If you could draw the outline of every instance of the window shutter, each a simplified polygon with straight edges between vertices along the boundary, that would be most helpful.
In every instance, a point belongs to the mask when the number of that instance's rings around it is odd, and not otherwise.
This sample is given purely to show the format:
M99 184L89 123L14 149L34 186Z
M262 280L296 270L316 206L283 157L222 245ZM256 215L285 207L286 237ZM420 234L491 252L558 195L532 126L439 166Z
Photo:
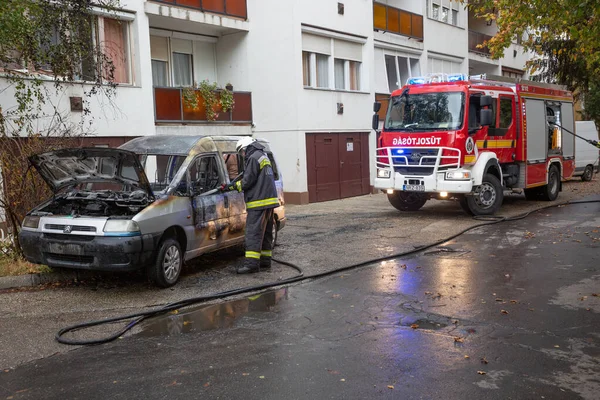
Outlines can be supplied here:
M348 60L358 61L362 61L362 44L345 41L339 40L334 40L334 53L335 57Z
M330 43L331 39L325 37L304 33L302 35L302 47L304 51L312 52L327 55L331 55L331 47Z

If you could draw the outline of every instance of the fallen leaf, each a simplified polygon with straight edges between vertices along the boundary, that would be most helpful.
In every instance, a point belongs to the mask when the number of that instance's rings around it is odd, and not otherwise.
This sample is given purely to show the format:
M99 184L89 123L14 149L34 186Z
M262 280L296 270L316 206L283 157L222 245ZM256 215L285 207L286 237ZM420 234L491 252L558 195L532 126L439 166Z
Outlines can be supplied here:
M504 300L500 298L496 298L495 301L498 302L503 302Z
M388 385L387 387L388 389L392 389L393 391L394 387L393 385Z
M578 300L583 301L587 299L587 296L584 296L582 297Z
M465 360L466 359L470 359L470 356L466 355L464 355Z
M210 386L210 382L208 382L203 385L205 387L209 387Z
M484 371L478 371L476 372L480 375L486 375L486 372Z
M421 266L417 266L416 269L421 269L422 267Z
M560 346L558 345L554 345L555 348L560 348Z
M454 320L453 323L454 324L456 325L460 322L458 320Z
M407 269L407 268L406 264L403 264L399 266L403 269Z
M410 327L413 329L416 329L420 326L417 324L412 324Z
M592 296L595 297L600 297L600 294L596 293L592 293Z
M343 378L339 380L342 382L345 382L345 379Z
M247 373L242 373L242 376L248 376L251 374Z
M183 325L186 326L192 323L191 321L187 321L187 320L183 322Z
M424 291L425 295L429 295L433 293L432 292L426 291L425 292Z
M529 311L533 311L536 309L533 308L529 308Z
M510 303L515 304L519 302L516 300L510 300Z
M481 361L482 364L488 364L488 360L484 357L482 357L480 361Z
M265 376L259 376L259 379L265 379Z
M336 294L332 295L332 298L340 298L340 295L339 294Z
M460 337L454 337L454 342L462 343L464 342L464 338Z
M509 314L509 312L505 310L501 310L501 313L504 314Z

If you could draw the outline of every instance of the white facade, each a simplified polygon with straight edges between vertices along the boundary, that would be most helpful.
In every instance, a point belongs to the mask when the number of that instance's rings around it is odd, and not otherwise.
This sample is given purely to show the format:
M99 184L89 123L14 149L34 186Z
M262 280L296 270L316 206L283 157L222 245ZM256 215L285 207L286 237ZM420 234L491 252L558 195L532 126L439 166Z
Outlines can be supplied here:
M494 26L473 22L460 2L447 0L376 0L376 4L408 12L414 33L409 36L374 28L374 2L369 0L246 0L247 19L193 9L160 2L137 0L121 0L124 11L119 13L126 26L126 68L127 82L119 85L113 107L106 107L106 99L100 96L91 98L91 132L98 136L119 137L174 133L187 134L204 134L251 135L269 139L277 156L286 191L295 195L290 198L308 201L306 133L369 132L370 166L374 172L375 137L371 130L372 105L376 94L387 94L403 85L408 77L434 72L492 73L501 75L503 66L522 71L527 57L516 43L499 62L469 51L469 28L490 34ZM237 91L251 93L251 123L230 122L200 123L176 121L155 123L154 87L170 87L185 86L203 80L215 81L221 88L230 82ZM82 112L70 111L69 97L82 95L82 84L75 84L64 91L57 102L74 124L81 121ZM6 110L15 104L9 89L0 95L0 105ZM339 3L343 3L343 14L339 8Z

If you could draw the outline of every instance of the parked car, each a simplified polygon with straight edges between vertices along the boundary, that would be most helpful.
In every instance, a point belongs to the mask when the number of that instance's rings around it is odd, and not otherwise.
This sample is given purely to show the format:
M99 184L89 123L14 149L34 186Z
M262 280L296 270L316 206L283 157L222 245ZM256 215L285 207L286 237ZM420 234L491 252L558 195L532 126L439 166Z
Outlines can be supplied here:
M572 176L580 176L583 181L590 181L595 173L599 173L600 155L600 150L592 145L579 138L576 138L575 155L575 170ZM593 121L576 121L576 134L583 137L588 140L599 141L598 132Z
M233 192L222 193L218 188L224 183L228 184L243 171L243 161L234 148L238 137L161 135L133 139L118 149L98 148L83 148L65 149L32 156L30 161L53 191L53 197L30 211L24 220L19 237L27 261L55 267L112 271L127 271L146 268L149 276L158 286L169 287L177 282L184 262L202 254L243 243L246 215L243 193ZM273 167L281 206L275 210L274 239L285 223L282 179L267 141L259 140L265 147Z

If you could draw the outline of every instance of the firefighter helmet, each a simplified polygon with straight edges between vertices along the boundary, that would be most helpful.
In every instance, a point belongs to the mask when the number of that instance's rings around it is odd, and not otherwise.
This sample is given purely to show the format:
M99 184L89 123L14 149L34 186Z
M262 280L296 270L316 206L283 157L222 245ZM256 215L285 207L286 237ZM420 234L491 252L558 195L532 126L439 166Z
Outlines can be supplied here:
M236 151L239 152L242 150L243 150L249 145L255 141L256 140L251 137L243 137L237 141L236 146Z

